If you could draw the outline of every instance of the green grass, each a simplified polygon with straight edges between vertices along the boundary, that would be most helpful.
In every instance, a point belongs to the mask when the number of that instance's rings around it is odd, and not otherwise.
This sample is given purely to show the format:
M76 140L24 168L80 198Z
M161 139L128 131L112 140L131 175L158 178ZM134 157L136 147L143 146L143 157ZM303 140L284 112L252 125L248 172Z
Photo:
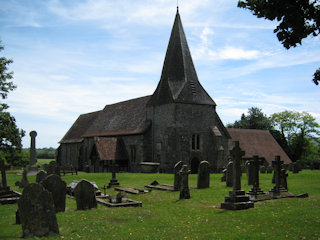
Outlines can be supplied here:
M220 182L221 174L211 174L211 188L200 190L196 189L196 175L190 175L189 180L191 199L179 201L179 192L168 192L154 190L150 193L142 195L129 195L131 199L143 202L142 208L108 208L99 204L97 209L85 211L77 211L75 200L67 198L66 212L57 214L60 235L48 239L187 239L320 239L320 171L304 170L298 174L289 173L288 182L289 191L295 194L309 192L309 198L300 199L294 198L267 201L256 203L253 209L237 211L222 210L217 208L231 189L225 187L225 183ZM15 225L15 213L17 205L0 205L0 239L18 239L22 234L21 225ZM173 175L167 174L141 174L119 173L117 177L121 185L141 188L155 180L162 184L173 184ZM87 179L96 182L99 187L107 185L111 177L111 173L98 173L92 174L80 172L77 176L68 175L62 177L68 184L73 180ZM272 187L271 180L272 174L260 174L260 187L266 191ZM13 183L22 177L10 172L7 176L9 185L14 189L18 190ZM250 187L246 183L245 173L242 178L242 189L249 191ZM28 176L29 182L35 182L35 176ZM107 194L114 194L114 190L107 190Z
M55 161L55 159L37 159L37 165L40 165L40 168L43 169L43 165L46 164L50 163L51 161Z

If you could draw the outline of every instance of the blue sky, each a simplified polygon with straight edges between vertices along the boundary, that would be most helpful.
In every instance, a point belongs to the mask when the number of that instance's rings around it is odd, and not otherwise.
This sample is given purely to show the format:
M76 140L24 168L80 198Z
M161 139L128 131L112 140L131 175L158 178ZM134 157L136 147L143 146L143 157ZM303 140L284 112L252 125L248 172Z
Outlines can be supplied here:
M30 143L29 131L34 130L38 132L37 147L57 147L60 140L80 114L100 110L107 104L152 94L158 83L170 34L176 11L176 0L48 0L0 0L0 38L5 48L0 54L14 60L9 69L14 71L14 83L19 87L9 95L7 101L19 127L26 131L27 135L23 140L24 147L29 147ZM235 121L252 106L259 107L268 115L285 110L306 111L310 113L320 122L319 87L312 83L312 75L320 65L320 38L310 38L303 40L303 45L289 50L284 49L273 32L277 23L257 18L246 10L237 8L237 0L205 0L199 1L179 0L179 11L200 82L217 104L217 112L225 124Z

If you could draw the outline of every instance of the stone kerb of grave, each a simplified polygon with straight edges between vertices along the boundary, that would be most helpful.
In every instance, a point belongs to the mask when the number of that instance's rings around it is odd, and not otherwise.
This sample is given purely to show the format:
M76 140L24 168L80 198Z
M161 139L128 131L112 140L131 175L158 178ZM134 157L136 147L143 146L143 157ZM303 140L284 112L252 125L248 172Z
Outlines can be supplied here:
M94 186L88 181L83 179L77 184L74 190L74 194L76 201L77 206L77 210L84 210L93 208L97 208L97 204Z
M188 182L188 175L190 174L190 170L189 170L187 165L183 165L179 173L181 176L180 196L180 199L190 199L190 194Z
M22 195L18 202L19 214L23 232L23 236L24 238L37 236L38 237L50 236L55 234L59 234L59 230L56 215L53 201L52 194L44 188L41 184L37 183L32 183L24 188Z
M210 184L210 166L209 162L205 161L201 161L203 162L200 162L198 171L197 188L200 189L205 188L209 188Z
M52 195L55 207L55 209L56 213L65 211L66 199L66 184L60 177L55 174L51 174L41 181L41 183Z
M254 203L253 202L249 200L249 196L245 195L245 191L241 190L241 164L242 158L245 154L245 152L241 150L240 146L239 145L239 141L234 141L232 150L230 152L233 162L233 190L229 192L229 196L225 196L225 202L221 203L221 208L223 209L234 210L239 210L246 209L254 207Z
M181 183L181 174L180 176L179 172L181 169L183 164L182 161L180 161L176 163L174 167L174 190L178 191L180 189Z

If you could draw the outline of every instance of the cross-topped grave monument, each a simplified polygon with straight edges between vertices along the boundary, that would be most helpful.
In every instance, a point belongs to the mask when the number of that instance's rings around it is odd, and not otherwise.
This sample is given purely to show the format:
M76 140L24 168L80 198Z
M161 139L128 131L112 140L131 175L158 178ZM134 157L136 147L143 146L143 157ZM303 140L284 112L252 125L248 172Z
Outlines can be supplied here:
M239 141L234 141L232 150L230 150L230 154L233 160L233 191L230 191L228 196L225 197L225 202L220 204L222 209L237 210L246 209L254 207L254 203L250 201L249 200L249 196L245 195L245 191L241 190L241 164L242 158L245 154L245 152L241 149L239 145Z
M284 162L280 160L280 156L275 156L275 160L273 161L272 162L272 166L274 169L275 181L275 185L269 192L269 194L273 197L281 197L281 193L283 192L287 192L287 191L281 184L281 168L283 163Z
M120 185L117 179L116 178L117 164L116 166L115 160L113 160L111 166L112 178L109 183L108 186L108 188L112 188L111 187Z

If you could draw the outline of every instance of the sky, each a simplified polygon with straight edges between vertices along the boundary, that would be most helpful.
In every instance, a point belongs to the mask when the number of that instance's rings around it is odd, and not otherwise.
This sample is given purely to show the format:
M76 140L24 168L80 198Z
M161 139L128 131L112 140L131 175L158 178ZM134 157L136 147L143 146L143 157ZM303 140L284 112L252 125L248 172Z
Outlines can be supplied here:
M13 82L18 86L5 101L10 106L9 110L16 119L18 127L26 130L26 135L23 139L23 147L30 147L29 131L37 130L36 147L58 147L59 142L80 114L101 110L105 105L152 94L160 79L164 58L176 12L177 0L46 0L0 0L0 38L5 49L0 54L15 61L8 67L14 74ZM320 66L320 38L311 38L304 39L301 46L288 50L283 47L273 32L278 23L256 18L249 10L237 8L237 0L179 0L179 12L199 80L217 105L217 112L225 125L240 119L242 113L247 113L249 107L258 107L268 116L274 113L288 110L310 112L320 124L320 109L319 104L320 88L312 82L313 74Z

